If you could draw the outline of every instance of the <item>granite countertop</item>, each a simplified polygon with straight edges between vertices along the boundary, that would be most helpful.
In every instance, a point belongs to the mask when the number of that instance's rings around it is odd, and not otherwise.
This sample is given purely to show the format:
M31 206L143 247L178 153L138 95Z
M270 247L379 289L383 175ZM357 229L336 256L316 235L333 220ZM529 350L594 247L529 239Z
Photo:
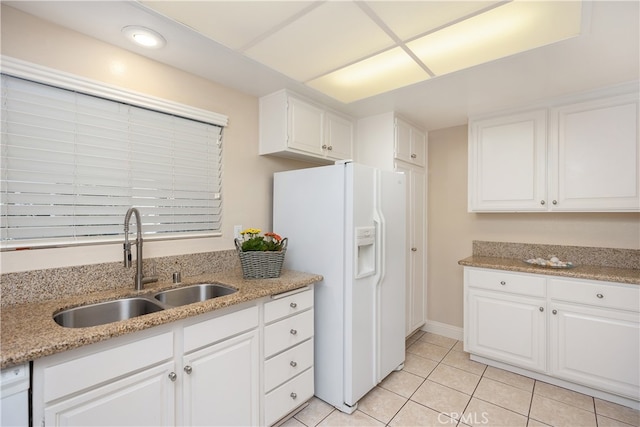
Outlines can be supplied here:
M241 270L237 269L220 273L187 277L178 286L168 281L146 284L143 292L126 288L40 302L11 305L2 308L0 326L0 368L8 367L115 337L160 325L267 296L293 290L322 280L322 276L313 274L284 270L279 278L246 280L242 278ZM132 296L150 294L166 289L208 282L216 282L238 289L234 294L184 306L165 310L123 321L87 328L64 328L53 322L53 314L59 311L81 305Z
M640 270L629 268L618 268L603 266L577 265L573 268L568 269L550 268L527 264L522 259L481 256L475 255L459 261L458 264L464 266L494 269L528 273L558 276L594 280L605 281L640 285Z

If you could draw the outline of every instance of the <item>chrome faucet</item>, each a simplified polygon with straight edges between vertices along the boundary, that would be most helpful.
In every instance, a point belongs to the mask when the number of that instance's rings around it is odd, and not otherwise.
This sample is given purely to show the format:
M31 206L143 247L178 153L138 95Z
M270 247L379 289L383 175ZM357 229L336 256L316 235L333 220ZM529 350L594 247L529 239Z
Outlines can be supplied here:
M142 290L145 283L148 283L158 281L157 276L145 278L143 275L143 249L142 228L140 215L138 210L132 207L126 213L124 221L124 227L125 241L123 246L124 252L124 265L127 269L131 267L131 244L129 241L129 225L132 214L135 214L136 226L136 239L134 243L136 246L136 272L134 280L134 286L135 290Z

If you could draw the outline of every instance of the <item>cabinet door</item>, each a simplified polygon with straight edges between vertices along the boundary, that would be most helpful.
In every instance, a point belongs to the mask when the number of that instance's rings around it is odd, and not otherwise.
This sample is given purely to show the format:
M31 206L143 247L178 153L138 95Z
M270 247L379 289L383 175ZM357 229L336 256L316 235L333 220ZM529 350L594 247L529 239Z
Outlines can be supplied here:
M635 399L640 395L640 315L636 313L557 303L553 303L551 307L550 328L550 369L553 376Z
M546 110L537 110L508 116L470 122L469 130L469 143L468 210L472 212L511 211L547 211L546 188Z
M185 356L183 369L184 385L184 421L187 426L203 425L212 426L246 426L258 424L259 393L259 350L257 329L243 334Z
M407 217L406 221L407 227L407 262L406 313L405 331L408 336L426 323L427 296L426 289L426 175L424 169L403 164L399 162L396 165L396 170L405 173L407 177Z
M406 162L411 163L411 126L407 123L401 120L396 118L395 121L395 158Z
M396 132L395 135L395 158L419 166L425 166L426 162L426 134L400 119L396 118L395 123Z
M426 153L427 141L426 134L412 127L411 136L411 152L410 157L413 164L423 167L426 165Z
M309 153L319 155L325 155L322 147L324 143L323 125L324 115L323 110L305 102L290 97L288 100L288 120L289 124L288 147L300 150Z
M544 371L546 365L545 358L546 322L545 303L543 299L531 298L478 290L472 288L467 291L467 306L465 310L465 350L471 353L535 371Z
M326 128L326 134L325 153L328 157L339 160L352 159L353 135L353 123L349 120L331 113L325 113Z
M174 371L174 362L170 362L126 377L120 380L109 383L103 386L61 401L44 409L45 416L44 425L51 426L86 426L91 425L128 426L169 426L176 425L174 410L174 395L175 383L169 378L169 374Z
M552 199L552 209L570 211L640 211L640 145L638 137L639 103L636 95L632 96L623 96L569 105L552 110L551 114L552 124L552 187L554 193Z

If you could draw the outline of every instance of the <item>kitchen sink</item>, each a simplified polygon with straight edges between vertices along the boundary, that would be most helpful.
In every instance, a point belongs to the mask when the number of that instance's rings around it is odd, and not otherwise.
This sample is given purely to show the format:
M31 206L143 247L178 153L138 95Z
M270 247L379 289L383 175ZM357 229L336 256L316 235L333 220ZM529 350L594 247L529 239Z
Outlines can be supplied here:
M177 307L203 301L210 299L228 295L235 293L238 290L220 284L212 283L204 283L160 292L154 295L155 299L168 306Z
M149 299L136 297L132 297L81 306L65 310L55 314L53 318L56 323L64 327L77 328L96 326L123 320L129 319L143 315L161 311L164 307Z

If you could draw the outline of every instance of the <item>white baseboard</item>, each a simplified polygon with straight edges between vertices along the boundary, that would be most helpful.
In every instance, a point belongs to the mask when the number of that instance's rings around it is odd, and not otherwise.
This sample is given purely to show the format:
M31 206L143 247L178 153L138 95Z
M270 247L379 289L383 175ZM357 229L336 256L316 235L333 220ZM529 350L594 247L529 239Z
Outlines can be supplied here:
M420 330L440 335L454 339L462 341L463 339L463 328L450 325L439 322L427 320L426 324Z

